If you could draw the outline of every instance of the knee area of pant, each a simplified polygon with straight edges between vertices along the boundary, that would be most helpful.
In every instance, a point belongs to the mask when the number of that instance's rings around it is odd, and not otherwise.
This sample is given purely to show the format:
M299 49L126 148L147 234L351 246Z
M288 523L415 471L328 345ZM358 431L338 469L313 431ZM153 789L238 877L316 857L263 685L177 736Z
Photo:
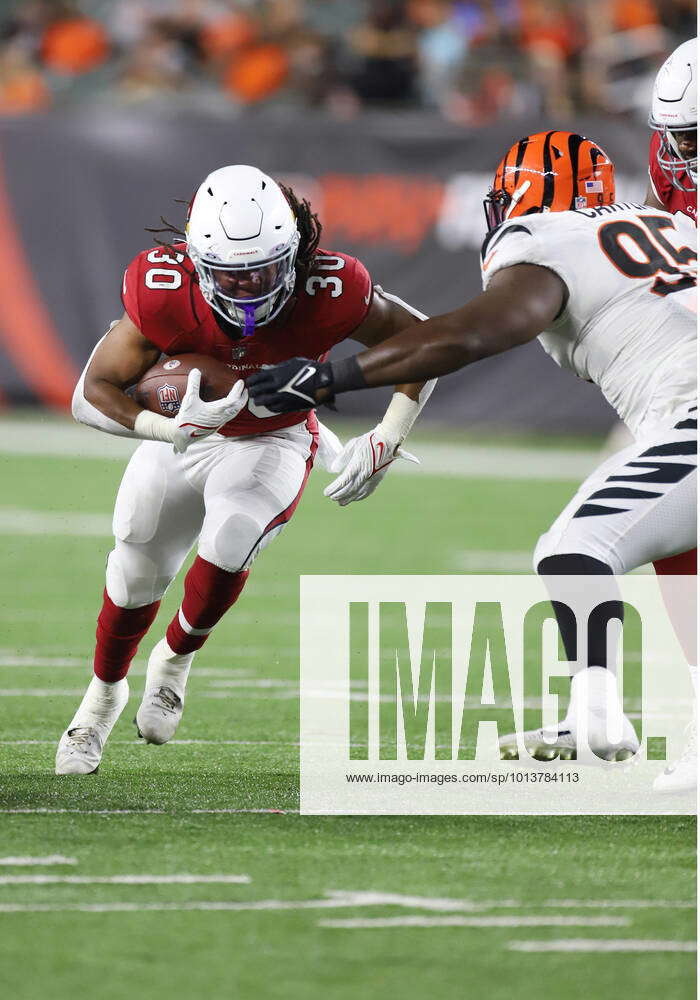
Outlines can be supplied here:
M143 565L143 560L130 559L115 550L108 557L106 573L106 588L108 596L117 607L130 609L140 607L161 599L172 579L168 576L160 576L147 571L147 567Z
M549 555L544 555L536 553L536 571L541 576L576 576L599 575L614 575L614 570L609 564L595 557L582 553L564 553Z
M264 526L248 514L237 512L230 515L216 525L216 529L209 531L206 521L199 542L199 556L228 572L236 573L246 568L264 533Z

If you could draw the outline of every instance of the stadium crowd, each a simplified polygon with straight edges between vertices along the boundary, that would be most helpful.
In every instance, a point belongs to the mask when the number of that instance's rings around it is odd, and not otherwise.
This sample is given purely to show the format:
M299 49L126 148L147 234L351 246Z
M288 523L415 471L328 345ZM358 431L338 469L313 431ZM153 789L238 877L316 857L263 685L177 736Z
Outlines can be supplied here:
M0 114L26 114L87 99L131 104L161 102L229 107L268 103L325 109L336 117L351 118L367 106L437 108L446 119L468 125L540 109L560 116L583 109L615 114L646 110L652 77L664 57L679 41L695 36L696 0L320 0L5 0L0 21Z

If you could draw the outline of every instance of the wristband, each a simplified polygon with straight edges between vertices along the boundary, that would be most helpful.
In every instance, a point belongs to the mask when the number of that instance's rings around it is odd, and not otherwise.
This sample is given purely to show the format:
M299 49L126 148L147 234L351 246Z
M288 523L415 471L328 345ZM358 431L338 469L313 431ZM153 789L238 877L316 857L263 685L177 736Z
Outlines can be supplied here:
M367 388L367 383L355 355L341 360L331 362L330 367L332 382L331 389L333 393L337 393Z
M395 392L379 426L389 439L396 441L398 445L402 444L409 432L420 412L419 403L401 392Z
M134 424L134 431L137 436L144 439L173 443L177 428L177 424L175 420L147 410L141 410L136 416Z

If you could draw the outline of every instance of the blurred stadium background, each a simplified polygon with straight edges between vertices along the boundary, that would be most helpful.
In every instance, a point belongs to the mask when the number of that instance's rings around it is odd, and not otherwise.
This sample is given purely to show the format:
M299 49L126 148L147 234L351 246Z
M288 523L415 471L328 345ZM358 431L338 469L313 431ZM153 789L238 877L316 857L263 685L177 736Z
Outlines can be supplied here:
M353 252L367 263L376 281L430 314L456 307L479 289L477 251L484 234L481 201L502 152L522 134L548 127L576 129L602 142L618 165L620 198L638 200L644 193L648 139L646 118L654 73L670 49L696 32L693 0L373 0L24 0L4 0L0 10L0 388L3 406L44 405L65 409L78 373L108 322L120 314L120 276L130 257L152 241L143 227L156 225L161 214L179 222L184 209L173 200L188 199L203 175L226 162L251 162L291 183L311 200L325 226L324 246ZM424 419L494 429L601 433L614 417L595 389L558 372L535 343L441 382ZM351 416L368 407L365 396L343 403L343 413Z
M535 543L598 459L614 415L594 387L562 374L534 343L441 381L409 443L424 464L399 463L371 501L341 510L321 496L328 477L316 471L292 526L258 562L238 608L221 623L192 672L190 701L175 745L154 749L135 739L132 722L150 649L178 605L182 582L175 581L131 671L132 702L115 729L99 777L77 783L53 777L54 747L88 681L116 485L132 444L72 425L67 413L73 386L97 339L120 312L121 273L163 215L177 223L202 176L226 162L253 162L310 198L325 225L324 247L358 254L380 284L430 314L455 308L478 290L484 194L503 151L524 134L551 127L582 131L603 144L617 163L621 199L644 197L649 136L646 119L655 70L677 43L696 34L694 0L236 0L0 0L0 537L0 960L7 996L73 998L77 989L98 989L102 1000L142 997L246 996L263 1000L464 997L466 991L495 1000L539 1000L544 982L565 983L570 1000L633 994L640 1000L689 1000L694 994L695 823L671 817L298 817L298 575L305 573L527 572ZM344 397L335 428L342 434L369 426L367 394ZM337 906L350 921L323 920L325 908ZM228 885L226 873L245 873L251 884ZM625 706L639 720L639 696ZM525 693L540 691L533 674Z

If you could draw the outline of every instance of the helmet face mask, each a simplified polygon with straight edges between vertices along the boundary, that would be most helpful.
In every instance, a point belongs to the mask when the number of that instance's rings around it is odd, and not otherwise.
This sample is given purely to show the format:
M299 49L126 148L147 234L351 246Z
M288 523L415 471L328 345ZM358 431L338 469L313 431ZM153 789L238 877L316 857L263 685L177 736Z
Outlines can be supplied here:
M512 199L509 193L503 189L498 189L490 188L483 203L488 232L498 227L506 219L507 211Z
M243 336L252 336L257 326L269 324L281 312L293 293L296 281L295 268L300 238L293 212L280 186L255 167L236 165L221 168L210 174L200 186L191 204L186 230L187 251L198 275L200 291L208 305L227 322L240 328Z
M697 189L697 155L685 159L678 144L678 139L692 131L696 136L695 130L686 128L673 129L667 126L658 126L650 121L652 129L659 133L661 141L656 156L658 164L667 180L678 190L692 192Z
M658 166L669 183L678 190L692 193L697 187L697 69L696 38L680 45L663 64L656 77L649 118L649 126L660 135L660 141L656 156Z
M277 253L266 259L240 263L226 263L209 255L201 255L194 246L189 245L189 253L198 275L200 288L203 296L212 309L228 322L240 327L245 335L250 335L251 317L255 326L265 325L272 321L282 310L292 294L296 280L295 265L299 242L299 233L295 231L290 245L280 246Z

